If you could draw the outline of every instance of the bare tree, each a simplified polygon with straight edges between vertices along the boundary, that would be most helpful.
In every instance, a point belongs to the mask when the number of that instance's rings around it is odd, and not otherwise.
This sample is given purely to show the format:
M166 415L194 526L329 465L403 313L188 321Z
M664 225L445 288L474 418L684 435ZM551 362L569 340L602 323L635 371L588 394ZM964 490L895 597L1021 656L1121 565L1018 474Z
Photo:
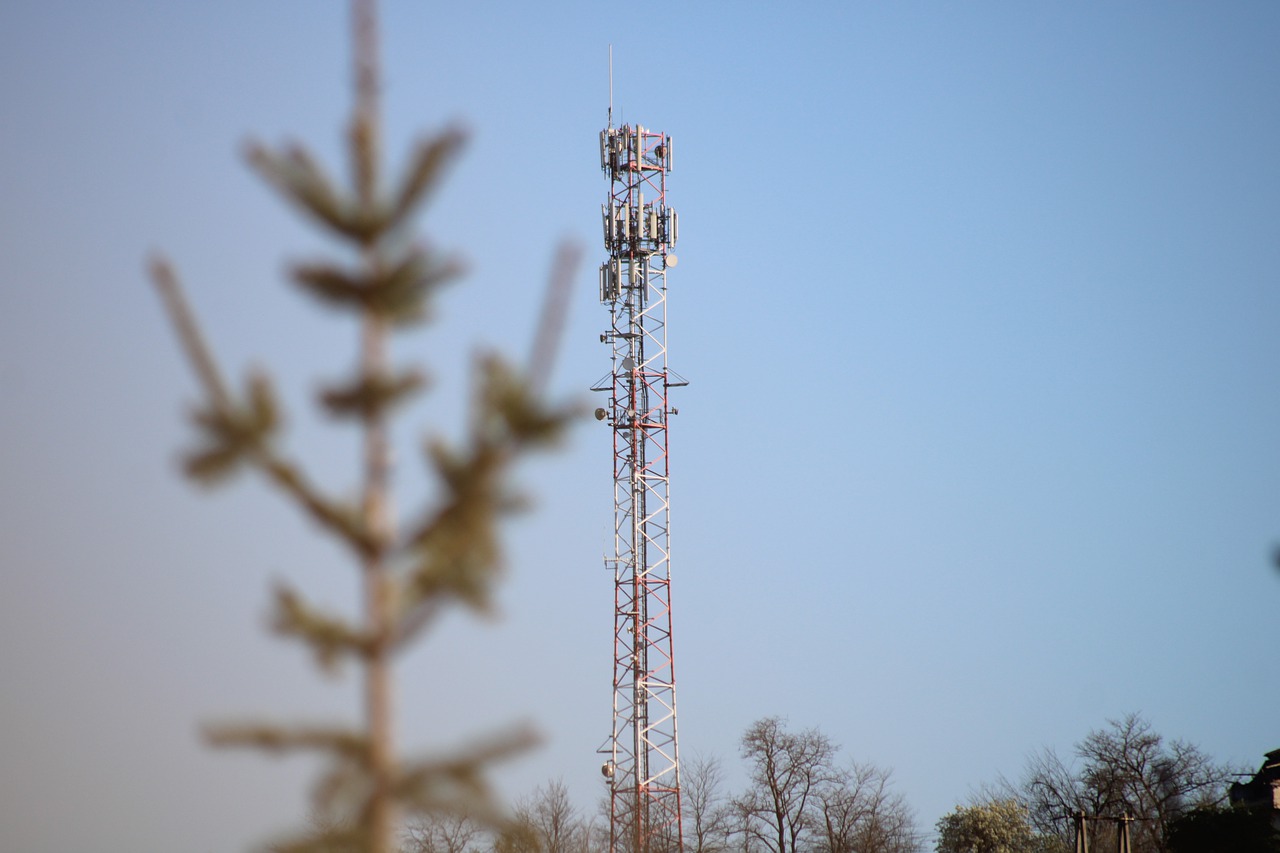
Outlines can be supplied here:
M1045 748L1030 756L1020 785L1004 784L1009 796L1025 805L1029 822L1039 834L1058 838L1064 846L1073 843L1073 831L1067 817L1083 810L1086 814L1100 814L1104 804L1097 794L1086 786L1075 770L1061 759L1053 749Z
M681 768L681 788L685 842L685 848L688 853L721 853L728 848L731 819L730 805L722 792L723 782L723 769L717 757L697 756Z
M585 840L586 828L570 798L568 790L562 779L554 779L544 786L537 787L533 794L518 803L516 809L516 820L528 829L541 853L580 853Z
M891 772L869 764L855 763L844 769L818 792L817 807L820 823L813 849L819 853L910 853L920 848L920 841L912 812L902 795L890 789Z
M425 816L409 823L401 849L403 853L478 853L487 846L488 835L487 828L466 814L455 813Z
M399 756L393 739L392 668L395 658L451 603L485 611L502 561L496 526L516 505L505 483L514 461L559 435L570 412L545 406L542 396L557 321L545 321L526 370L514 369L493 355L479 361L472 422L461 444L430 443L426 460L440 485L438 501L401 523L392 510L391 413L425 384L422 371L390 363L390 334L424 320L435 291L458 273L458 265L413 238L414 220L462 146L462 134L449 129L417 144L398 180L388 180L382 157L378 44L375 0L353 0L354 105L349 130L349 185L332 179L312 155L299 145L249 147L249 162L283 197L342 246L337 259L295 265L292 277L312 298L354 316L359 329L354 370L322 390L319 403L327 415L355 424L361 435L354 501L324 492L282 446L282 407L265 372L254 373L241 390L226 382L189 309L172 265L157 257L151 271L204 393L194 417L200 444L186 457L186 474L205 485L219 482L243 468L262 475L348 551L363 587L356 619L318 611L291 588L277 590L273 626L278 633L305 643L325 670L353 660L362 675L363 725L228 725L209 730L210 742L276 751L317 750L332 760L317 789L318 806L334 820L276 849L392 853L405 815L467 814L497 824L502 819L481 772L489 764L531 743L526 731L497 736L447 756L409 761ZM568 284L567 261L553 278L555 295Z
M844 768L836 764L838 748L816 728L790 733L778 717L768 717L753 724L742 737L741 754L751 764L749 789L730 802L740 849L752 853L913 853L921 847L911 810L901 796L890 789L890 773L870 765L852 764Z
M1224 803L1235 769L1215 763L1196 746L1179 740L1166 741L1138 714L1130 714L1088 734L1074 749L1080 764L1067 765L1050 749L1031 757L1019 790L1034 826L1042 833L1053 833L1069 844L1073 830L1065 818L1079 811L1102 819L1088 822L1094 845L1109 843L1114 833L1114 819L1127 815L1136 819L1130 828L1133 853L1168 853L1168 830L1171 823L1190 809Z
M836 748L829 738L814 728L795 733L786 731L782 718L771 716L758 721L750 726L741 738L740 753L750 764L750 786L741 796L733 800L733 810L746 846L776 853L797 853L802 850L807 834L814 826L813 805L821 789L837 777L834 761Z
M606 853L609 849L610 828L608 824L608 811L598 809L594 812L589 812L581 821L582 831L579 838L578 850L582 853ZM607 800L603 800L602 805L607 809Z

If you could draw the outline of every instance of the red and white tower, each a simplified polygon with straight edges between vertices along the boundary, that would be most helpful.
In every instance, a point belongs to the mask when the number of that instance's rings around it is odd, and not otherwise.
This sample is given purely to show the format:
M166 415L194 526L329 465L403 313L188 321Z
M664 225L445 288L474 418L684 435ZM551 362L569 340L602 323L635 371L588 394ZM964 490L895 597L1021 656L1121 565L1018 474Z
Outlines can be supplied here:
M613 432L614 548L604 561L615 577L612 734L601 751L609 757L602 768L611 792L611 853L680 853L682 841L670 573L668 418L677 413L668 400L669 389L687 383L667 371L667 271L676 265L677 216L667 203L666 178L672 167L671 137L636 125L614 128L611 123L600 135L601 165L610 182L609 198L602 208L604 241L609 257L599 271L600 298L610 309L610 326L600 339L611 346L612 370L592 390L610 393L607 405L596 410L596 418L607 421Z

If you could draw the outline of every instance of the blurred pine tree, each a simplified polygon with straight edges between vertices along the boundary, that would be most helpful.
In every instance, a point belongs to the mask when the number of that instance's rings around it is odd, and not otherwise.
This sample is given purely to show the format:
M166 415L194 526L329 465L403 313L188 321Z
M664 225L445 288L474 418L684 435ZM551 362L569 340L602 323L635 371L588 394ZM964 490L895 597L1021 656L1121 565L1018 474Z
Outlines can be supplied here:
M322 388L319 404L330 415L355 422L363 434L359 501L351 502L323 493L280 445L281 406L266 373L252 373L240 391L226 383L187 305L172 265L157 256L150 270L204 394L192 417L200 443L185 458L186 474L203 485L217 484L243 468L258 471L347 548L363 579L361 620L354 622L313 609L295 589L276 589L273 629L310 647L319 666L328 671L351 659L363 671L363 726L224 725L207 731L212 744L250 746L269 751L317 750L331 760L316 789L316 815L308 832L271 848L280 851L364 851L388 853L396 848L404 818L411 816L459 816L504 833L512 828L483 779L486 766L531 744L531 732L505 732L448 756L422 760L402 759L393 744L392 660L448 605L486 610L501 563L498 522L520 506L507 487L507 473L523 454L554 442L573 413L569 407L548 405L542 397L559 323L554 311L546 312L527 368L518 370L493 354L479 358L471 424L460 444L430 443L426 459L442 486L438 502L403 522L394 516L389 502L393 471L387 424L396 405L422 390L423 374L414 367L394 367L387 358L390 334L423 322L435 291L459 274L459 265L412 238L413 224L464 143L458 130L445 130L415 145L401 177L386 187L382 165L376 1L352 0L356 97L348 134L350 186L339 185L301 146L249 146L248 162L269 184L357 259L294 266L293 280L319 301L358 319L361 341L354 376ZM560 304L575 262L572 251L562 248L553 267L548 304Z

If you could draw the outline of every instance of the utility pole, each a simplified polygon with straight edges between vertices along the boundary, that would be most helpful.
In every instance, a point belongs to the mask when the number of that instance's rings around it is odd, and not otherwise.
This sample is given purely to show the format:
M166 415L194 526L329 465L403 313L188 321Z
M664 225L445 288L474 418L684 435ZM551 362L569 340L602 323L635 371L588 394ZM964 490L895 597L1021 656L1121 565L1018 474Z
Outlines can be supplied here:
M1086 814L1082 809L1071 815L1075 825L1075 853L1089 853L1088 821L1105 821L1117 824L1116 835L1116 853L1132 853L1130 829L1130 824L1138 819L1126 812L1118 817L1106 817Z

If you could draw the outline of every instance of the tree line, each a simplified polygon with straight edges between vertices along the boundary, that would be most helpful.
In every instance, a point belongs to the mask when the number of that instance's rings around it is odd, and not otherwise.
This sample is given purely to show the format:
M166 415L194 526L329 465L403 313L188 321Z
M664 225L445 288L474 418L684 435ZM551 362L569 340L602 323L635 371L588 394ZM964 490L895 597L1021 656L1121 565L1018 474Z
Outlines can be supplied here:
M940 818L930 844L905 797L894 788L891 770L841 757L840 747L818 728L792 730L781 717L766 717L750 725L740 738L739 753L747 776L742 790L727 790L725 763L718 757L695 757L682 768L683 833L685 853L965 853L1067 853L1077 850L1077 832L1082 828L1090 851L1117 851L1125 826L1131 853L1280 853L1280 837L1270 823L1271 816L1227 805L1230 782L1242 775L1238 768L1216 762L1192 743L1164 738L1142 717L1133 713L1086 734L1067 759L1048 748L1032 754L1018 779L1000 778L979 788L979 793ZM461 814L413 823L405 839L404 853L601 853L609 848L608 805L604 800L587 810L574 804L563 781L552 780L516 803L511 829L497 834Z
M1067 853L1074 850L1121 851L1121 837L1126 836L1131 853L1280 853L1280 837L1271 812L1231 806L1227 800L1231 782L1244 775L1243 769L1216 762L1191 742L1164 739L1144 717L1132 713L1091 732L1075 745L1073 759L1065 760L1050 748L1031 755L1019 780L999 779L966 805L959 806L938 821L936 853Z
M871 764L841 759L839 746L817 728L791 731L783 718L773 716L754 722L742 735L739 752L748 772L745 788L737 793L726 790L724 763L717 757L696 757L682 768L682 818L685 853L916 853L923 850L923 836L904 797L892 788L891 772ZM496 834L461 814L412 823L407 832L404 853L600 853L609 849L608 803L604 799L591 811L574 805L562 780L552 780L515 804L512 827Z

